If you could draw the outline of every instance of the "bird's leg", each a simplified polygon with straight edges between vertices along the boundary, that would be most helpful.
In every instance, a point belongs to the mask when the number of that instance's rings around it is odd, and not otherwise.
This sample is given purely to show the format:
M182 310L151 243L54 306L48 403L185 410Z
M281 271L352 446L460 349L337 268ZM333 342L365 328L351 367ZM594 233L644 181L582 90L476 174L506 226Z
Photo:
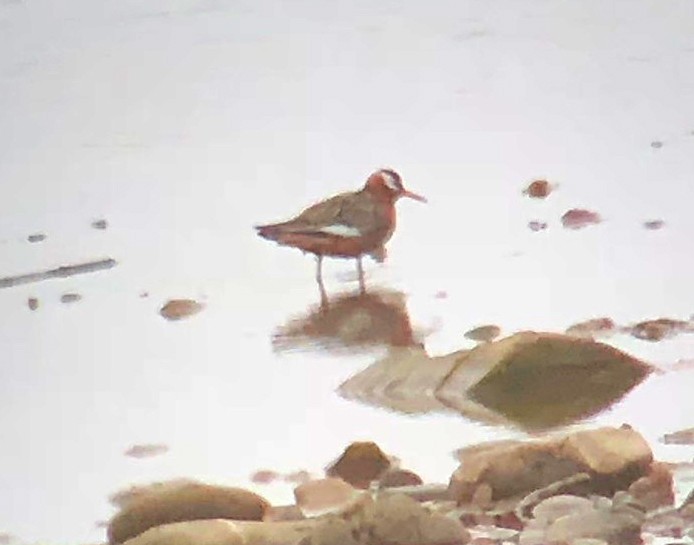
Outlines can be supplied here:
M323 255L316 255L317 259L316 280L318 284L320 292L321 300L321 306L327 306L328 300L322 278L322 263Z
M366 292L365 284L363 267L362 260L362 256L357 256L357 267L360 293L363 294Z

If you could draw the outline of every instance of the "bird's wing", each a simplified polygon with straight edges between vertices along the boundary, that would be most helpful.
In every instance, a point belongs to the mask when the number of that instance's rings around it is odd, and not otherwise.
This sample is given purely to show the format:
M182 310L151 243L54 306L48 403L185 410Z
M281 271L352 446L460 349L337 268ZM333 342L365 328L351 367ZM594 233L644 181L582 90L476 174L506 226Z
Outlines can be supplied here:
M362 232L369 229L373 222L374 209L372 204L368 199L358 198L359 193L344 193L311 206L303 211L293 219L275 226L285 232L302 233L323 233L341 236L340 228L346 234L350 228Z

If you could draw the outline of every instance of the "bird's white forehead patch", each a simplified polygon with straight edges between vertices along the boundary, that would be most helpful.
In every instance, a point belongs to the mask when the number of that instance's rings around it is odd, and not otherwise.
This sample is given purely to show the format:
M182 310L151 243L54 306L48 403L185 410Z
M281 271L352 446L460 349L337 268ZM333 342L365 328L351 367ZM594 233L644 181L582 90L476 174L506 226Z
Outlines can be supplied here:
M319 228L319 232L338 236L347 237L357 237L361 236L361 231L355 227L343 224L334 224Z
M381 174L383 178L384 182L387 187L393 191L400 191L400 186L397 180L393 175L388 172L382 171Z

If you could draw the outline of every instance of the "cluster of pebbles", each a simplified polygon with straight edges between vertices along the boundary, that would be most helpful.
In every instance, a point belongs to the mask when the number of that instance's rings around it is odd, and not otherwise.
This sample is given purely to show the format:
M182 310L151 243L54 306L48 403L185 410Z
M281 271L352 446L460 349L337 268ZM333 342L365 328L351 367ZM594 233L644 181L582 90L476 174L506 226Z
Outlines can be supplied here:
M676 506L673 476L681 467L656 461L645 438L626 424L619 428L598 428L532 441L500 441L472 446L455 452L460 464L447 484L428 484L370 441L350 444L338 459L326 468L325 474L297 485L294 505L274 506L255 492L239 488L216 486L193 481L173 481L131 488L111 500L121 508L108 524L108 545L281 545L534 545L557 544L586 545L625 545L651 542L657 537L667 537L674 543L694 537L694 494Z

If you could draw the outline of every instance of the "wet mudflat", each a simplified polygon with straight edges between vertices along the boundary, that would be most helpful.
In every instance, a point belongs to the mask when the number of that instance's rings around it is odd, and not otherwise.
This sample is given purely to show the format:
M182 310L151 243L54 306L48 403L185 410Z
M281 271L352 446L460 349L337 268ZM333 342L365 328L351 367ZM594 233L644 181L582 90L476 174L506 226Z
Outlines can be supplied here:
M194 504L208 518L243 519L238 526L218 525L230 543L249 532L270 531L305 539L306 515L319 537L376 535L395 544L396 513L407 513L441 543L481 539L520 541L527 544L599 521L618 519L599 539L672 532L670 543L686 540L690 475L694 379L692 317L694 161L691 39L685 5L661 12L644 0L622 13L590 1L578 12L568 6L509 2L499 11L467 2L436 11L422 5L384 7L356 3L337 17L325 5L189 4L171 6L75 0L54 10L26 2L0 2L3 47L0 51L2 145L0 219L0 341L5 359L0 374L0 543L104 543L112 516L120 530L132 490L162 493L147 516L157 524L175 521L167 514ZM326 260L324 271L329 306L321 306L311 258L256 238L252 225L293 214L308 203L363 185L365 176L378 167L392 167L429 199L428 205L398 204L398 227L383 264L366 259L367 294L358 294L354 263ZM354 442L369 443L367 471L324 472ZM565 445L612 444L623 458L581 457ZM516 459L542 461L543 480L504 470ZM527 444L603 428L605 444L583 436L561 443ZM363 493L365 485L406 484L395 496ZM528 344L528 332L548 334L563 346ZM107 264L77 275L64 274L90 262ZM558 527L556 513L568 509L577 518ZM501 450L479 446L491 441L514 441ZM258 518L285 526L258 530ZM198 499L214 487L214 507ZM523 489L504 489L507 482L525 482Z

